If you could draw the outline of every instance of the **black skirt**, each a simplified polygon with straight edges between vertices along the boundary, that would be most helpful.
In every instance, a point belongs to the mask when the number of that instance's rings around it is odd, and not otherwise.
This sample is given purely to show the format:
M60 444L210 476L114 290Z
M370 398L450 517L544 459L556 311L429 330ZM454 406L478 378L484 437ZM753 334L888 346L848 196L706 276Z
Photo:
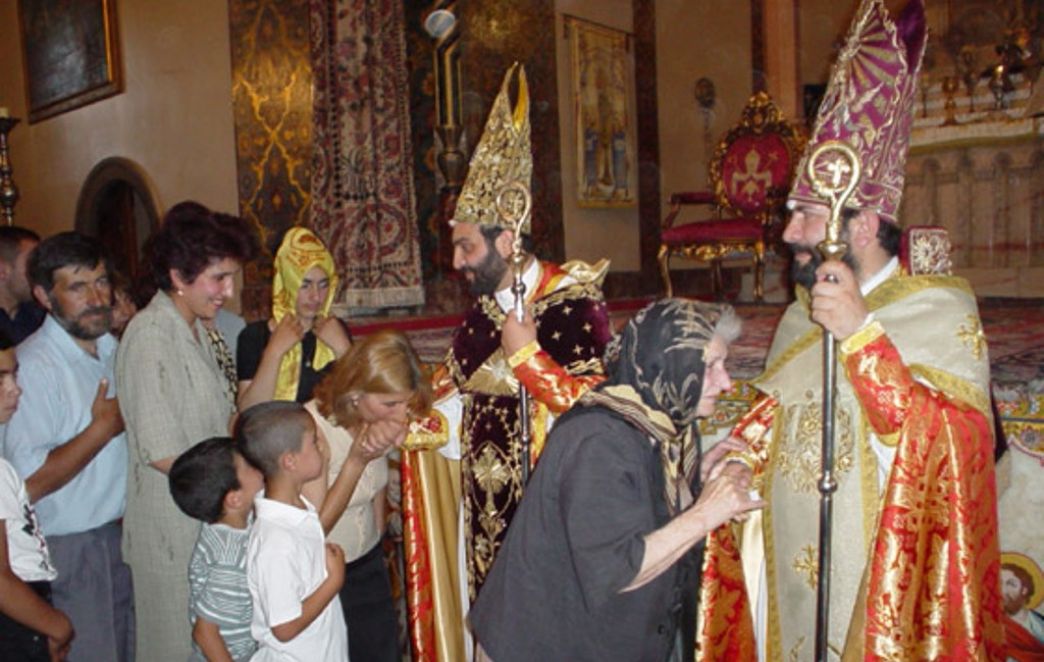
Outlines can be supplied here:
M390 580L381 545L379 541L375 546L360 558L346 564L345 582L340 591L340 599L348 628L349 656L352 662L397 662L402 659L399 650L397 629L398 621L392 594Z

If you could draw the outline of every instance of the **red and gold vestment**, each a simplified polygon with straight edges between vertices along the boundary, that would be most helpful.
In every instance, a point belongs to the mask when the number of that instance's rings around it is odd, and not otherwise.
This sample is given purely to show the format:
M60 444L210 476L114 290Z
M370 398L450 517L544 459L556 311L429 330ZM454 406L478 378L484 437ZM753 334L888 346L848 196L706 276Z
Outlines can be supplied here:
M899 271L865 296L874 320L839 346L835 472L840 486L834 496L829 644L832 659L955 660L1003 657L992 424L988 392L989 369L984 336L973 294L963 279L940 276L908 276ZM709 539L702 591L701 652L703 659L755 659L759 646L769 660L810 659L814 646L818 529L822 377L821 328L810 321L807 293L799 289L799 299L785 313L772 344L765 373L754 381L763 396L734 431L751 445L742 458L754 469L755 484L770 505L743 527L722 527Z

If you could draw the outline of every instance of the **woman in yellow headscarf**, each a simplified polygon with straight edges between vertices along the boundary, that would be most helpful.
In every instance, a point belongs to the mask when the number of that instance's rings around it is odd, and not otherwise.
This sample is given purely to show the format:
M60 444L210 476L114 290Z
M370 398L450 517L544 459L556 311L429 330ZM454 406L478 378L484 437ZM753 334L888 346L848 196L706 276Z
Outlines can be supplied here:
M248 324L239 335L237 351L237 369L239 381L238 405L240 410L267 400L295 400L303 403L308 401L326 366L346 353L352 343L345 323L328 315L337 286L337 277L332 257L318 237L306 228L294 227L287 232L275 257L272 302L272 318Z

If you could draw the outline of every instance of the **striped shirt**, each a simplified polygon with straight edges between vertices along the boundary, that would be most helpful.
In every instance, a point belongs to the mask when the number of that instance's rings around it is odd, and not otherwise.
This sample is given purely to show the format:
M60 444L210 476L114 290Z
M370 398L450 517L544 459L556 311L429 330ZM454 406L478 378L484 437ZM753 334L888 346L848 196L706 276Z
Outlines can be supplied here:
M246 576L246 555L249 529L237 529L218 523L203 525L191 557L189 567L190 596L189 601L189 618L193 625L198 617L217 625L231 657L237 661L249 660L257 646L251 635L252 604ZM192 660L206 660L194 641Z

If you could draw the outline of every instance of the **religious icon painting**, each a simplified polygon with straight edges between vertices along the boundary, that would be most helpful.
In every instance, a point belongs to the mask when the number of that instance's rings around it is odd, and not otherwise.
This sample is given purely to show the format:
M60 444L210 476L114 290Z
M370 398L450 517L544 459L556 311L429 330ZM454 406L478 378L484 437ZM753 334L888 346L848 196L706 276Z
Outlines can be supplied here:
M123 84L116 27L116 0L80 0L73 2L54 0L18 0L26 78L27 105L29 112L29 122L33 123L117 94L123 90Z
M573 103L575 110L577 199L580 207L629 207L635 205L637 184L633 119L633 65L627 33L566 15L566 32L571 42Z

